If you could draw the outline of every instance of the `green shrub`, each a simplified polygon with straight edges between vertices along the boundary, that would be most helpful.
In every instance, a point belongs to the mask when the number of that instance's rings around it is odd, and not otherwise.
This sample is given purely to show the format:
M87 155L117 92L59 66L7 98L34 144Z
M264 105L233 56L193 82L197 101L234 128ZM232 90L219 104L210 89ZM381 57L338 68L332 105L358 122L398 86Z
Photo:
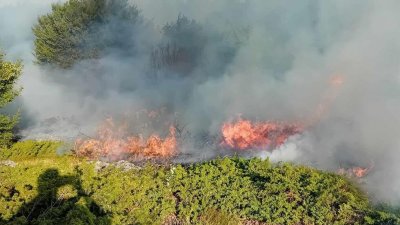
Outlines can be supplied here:
M363 215L360 211L367 209L369 200L352 184L343 178L333 174L325 173L306 167L283 164L274 165L269 162L256 159L249 160L225 158L191 166L185 168L178 166L175 171L174 192L178 199L178 215L186 221L191 222L197 221L199 214L207 208L212 207L223 212L235 214L243 218L253 219L274 224L294 224L298 223L313 224L356 224Z
M18 160L15 167L0 165L0 219L0 223L15 224L162 224L173 217L176 224L240 224L240 221L258 221L270 224L399 224L399 217L389 210L380 208L374 209L360 190L348 180L335 174L322 172L311 168L284 163L275 165L266 160L254 159L226 158L188 165L180 165L162 166L149 164L143 167L135 167L127 171L115 165L101 167L95 163L72 157L33 157L29 160Z
M26 140L28 141L23 141L15 143L14 145L6 149L0 150L0 159L31 159L37 157L53 157L57 156L57 149L63 144L58 141L44 141Z
M238 167L236 167L236 163L230 159L226 158L221 160L217 160L205 163L192 165L186 168L178 165L173 171L173 188L174 194L177 199L177 212L178 216L188 223L197 221L202 212L211 207L223 212L235 214L242 217L251 214L258 203L257 197L257 190L252 183L250 177L246 177L242 170Z
M371 225L396 225L400 224L400 217L388 212L381 211L377 210L372 210L366 213L368 214L364 217L364 220L362 224Z
M91 197L101 205L106 212L112 215L113 224L160 224L165 220L167 216L174 213L175 202L168 186L167 175L165 168L149 165L141 169L125 172L118 168L110 167L102 171L93 177L85 177L83 181L87 191L92 194Z
M373 208L375 209L366 212L366 216L364 218L364 224L376 224L385 225L400 224L400 207L395 207L391 205L380 203L382 204L378 204Z
M229 225L238 225L242 224L240 218L239 218L235 215L221 212L217 210L212 209L208 209L203 212L200 218L200 224L205 225L222 225L220 224Z

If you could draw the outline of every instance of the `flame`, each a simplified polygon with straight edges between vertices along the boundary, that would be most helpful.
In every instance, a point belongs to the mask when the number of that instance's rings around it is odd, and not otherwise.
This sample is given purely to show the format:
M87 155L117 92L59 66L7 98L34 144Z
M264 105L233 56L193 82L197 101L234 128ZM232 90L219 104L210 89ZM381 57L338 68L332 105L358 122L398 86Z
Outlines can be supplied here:
M371 166L366 167L362 167L358 166L352 167L347 169L343 168L338 169L337 173L341 175L344 175L349 177L362 178L369 174L369 172L373 169L374 165L372 161L370 165Z
M120 126L116 126L112 118L108 118L99 128L95 138L78 139L75 144L75 151L78 156L82 156L90 158L100 158L104 157L113 160L118 160L128 158L166 158L171 157L177 154L177 143L175 135L175 129L172 125L169 130L169 135L163 139L155 134L150 135L147 139L143 138L142 135L128 135L127 129L128 129L127 123Z
M291 124L280 122L275 122L271 121L265 122L253 122L239 118L238 120L230 123L224 123L221 130L223 139L222 145L230 148L242 150L251 149L269 149L277 147L284 143L289 137L295 134L302 132L303 128L298 124Z
M265 122L254 122L247 120L240 119L235 122L227 122L222 125L221 131L223 140L222 145L230 148L243 150L248 149L273 149L281 145L291 136L302 132L307 128L319 122L321 119L331 107L338 94L338 89L344 82L344 77L341 75L335 75L330 78L330 87L323 96L314 113L309 118L296 123L280 122L269 121Z
M357 177L359 178L363 177L369 172L369 168L355 167L351 169L353 174Z

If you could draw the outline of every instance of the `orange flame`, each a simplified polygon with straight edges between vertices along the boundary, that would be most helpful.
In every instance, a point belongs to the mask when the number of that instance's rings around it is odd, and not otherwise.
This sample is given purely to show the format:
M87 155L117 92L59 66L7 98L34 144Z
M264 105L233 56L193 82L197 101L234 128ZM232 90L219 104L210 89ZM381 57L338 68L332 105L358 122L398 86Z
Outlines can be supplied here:
M223 138L222 145L231 148L242 150L250 149L254 148L259 149L269 149L274 148L282 144L291 136L295 134L300 133L303 129L301 125L295 124L290 124L279 122L258 122L254 123L248 120L239 119L235 122L223 124L222 129L222 136Z
M331 77L329 82L331 87L324 95L314 114L309 117L309 118L297 123L277 122L270 121L264 122L252 122L248 120L244 120L240 119L235 122L224 123L221 129L223 140L221 144L230 148L244 150L253 148L272 149L281 145L291 136L302 132L307 128L317 123L327 112L336 98L338 93L338 87L344 83L344 78L340 75L336 75Z
M177 154L177 143L175 135L175 129L172 125L169 130L169 135L163 139L154 134L145 140L141 135L131 136L127 135L127 130L128 126L124 124L120 126L116 126L112 118L108 118L102 126L99 127L96 138L91 138L83 140L82 139L78 139L75 144L75 151L77 155L92 158L98 158L105 157L111 160L118 160L128 158L160 158L158 157L166 158L171 157Z
M340 168L337 172L338 174L347 176L349 177L362 178L369 174L369 172L373 169L374 165L372 161L369 167L360 167L358 166L346 169L342 168Z
M353 169L352 167L352 172L355 176L359 178L363 177L369 172L369 168L355 167Z
M336 172L340 175L349 176L347 177L352 177L361 178L367 175L369 171L369 168L357 167L347 169L341 168Z

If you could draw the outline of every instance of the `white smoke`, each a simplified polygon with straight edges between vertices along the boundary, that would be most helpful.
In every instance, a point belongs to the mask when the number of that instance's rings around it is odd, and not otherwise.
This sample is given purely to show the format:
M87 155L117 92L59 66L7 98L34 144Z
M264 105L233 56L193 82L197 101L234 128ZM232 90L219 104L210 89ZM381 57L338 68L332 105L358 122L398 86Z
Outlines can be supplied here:
M163 0L137 0L131 2L137 5L149 26L140 30L134 40L140 47L139 54L126 58L112 52L98 60L81 62L69 71L50 70L33 64L33 36L31 30L38 16L50 12L50 1L8 1L0 0L0 44L12 59L24 59L25 68L21 83L24 88L21 100L27 120L35 120L24 131L29 135L42 133L42 121L51 118L69 118L81 128L70 131L61 129L69 119L50 129L49 134L58 136L73 136L82 131L88 133L102 117L113 113L139 110L149 106L154 108L168 106L171 113L177 113L181 121L194 133L204 132L218 134L222 122L239 114L252 119L263 120L300 120L312 116L330 87L329 78L338 74L344 77L344 83L326 114L304 134L293 137L276 151L257 153L261 157L268 157L274 161L285 160L308 164L320 168L334 171L344 164L364 166L372 160L376 166L368 176L367 188L376 198L398 202L400 198L400 165L399 139L400 135L400 85L400 31L398 27L400 2L395 0L380 2L370 0L340 1L320 1L312 0L299 2L270 0L206 0L175 0L167 2ZM167 23L174 23L180 13L203 25L204 36L211 37L203 47L202 55L187 77L168 75L153 83L143 79L151 48L163 42L161 28ZM230 60L220 58L217 51L233 44ZM203 154L195 148L187 148L186 153ZM223 41L217 38L220 33L225 34ZM53 133L62 130L60 135Z
M295 162L299 160L302 155L301 153L302 153L301 149L299 149L301 144L302 139L302 135L297 134L299 135L294 135L288 138L288 140L283 144L279 146L275 149L272 151L260 151L254 155L263 159L269 159L273 162L288 161Z

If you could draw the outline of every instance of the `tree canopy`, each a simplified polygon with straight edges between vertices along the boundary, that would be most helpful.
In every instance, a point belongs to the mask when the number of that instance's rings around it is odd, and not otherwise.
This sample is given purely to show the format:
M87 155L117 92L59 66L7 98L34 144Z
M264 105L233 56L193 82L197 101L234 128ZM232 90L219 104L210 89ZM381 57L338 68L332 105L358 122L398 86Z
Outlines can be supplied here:
M122 47L122 45L127 44L125 39L126 35L130 36L135 29L125 29L133 27L139 20L139 12L135 6L129 4L127 0L116 0L112 1L104 0L70 0L63 4L54 4L52 7L52 12L39 18L38 23L34 26L33 31L36 38L34 43L35 47L34 53L39 64L49 64L64 68L69 68L77 62L83 59L89 59L98 57L106 47Z
M0 52L0 109L4 108L7 104L13 101L16 96L20 93L20 89L16 88L15 85L22 72L22 64L19 62L13 62L5 61L4 54ZM10 144L13 137L12 130L17 122L18 120L18 114L12 115L0 114L0 148L4 147Z

